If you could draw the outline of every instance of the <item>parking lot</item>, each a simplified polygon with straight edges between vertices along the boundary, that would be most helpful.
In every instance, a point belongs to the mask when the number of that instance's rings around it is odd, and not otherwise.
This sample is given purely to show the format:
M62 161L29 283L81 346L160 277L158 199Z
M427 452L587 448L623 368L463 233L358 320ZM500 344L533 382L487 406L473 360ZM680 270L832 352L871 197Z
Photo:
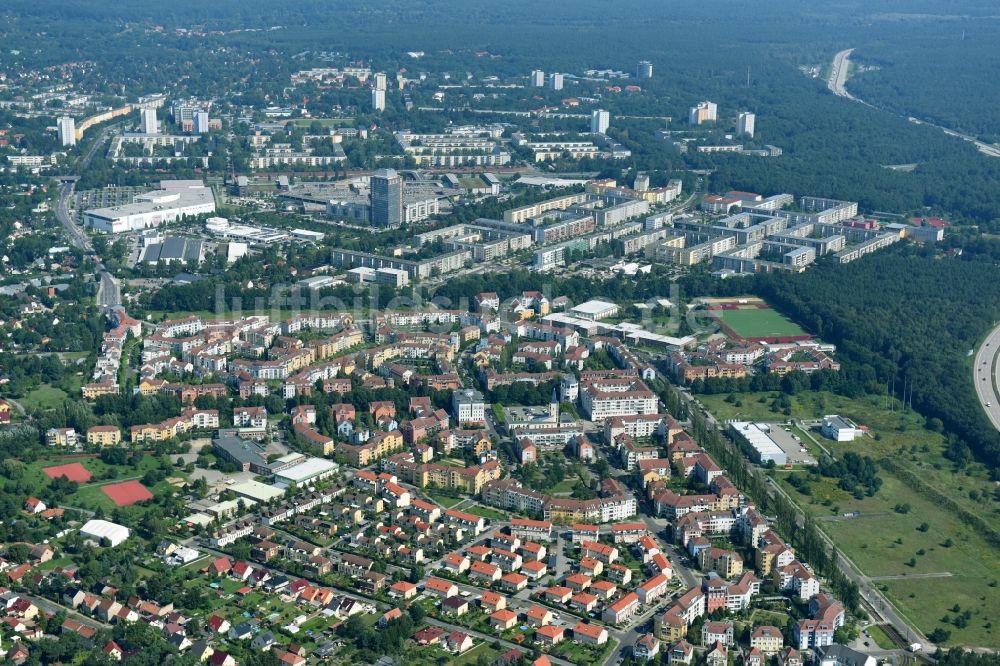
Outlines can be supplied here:
M772 424L770 435L775 444L778 445L787 456L787 462L796 465L813 465L817 464L817 460L807 451L802 450L806 448L803 443L799 441L798 436L789 431L786 427L779 424Z
M110 187L80 192L76 195L75 209L78 213L89 209L113 207L132 203L136 195L148 191L148 187L111 186Z

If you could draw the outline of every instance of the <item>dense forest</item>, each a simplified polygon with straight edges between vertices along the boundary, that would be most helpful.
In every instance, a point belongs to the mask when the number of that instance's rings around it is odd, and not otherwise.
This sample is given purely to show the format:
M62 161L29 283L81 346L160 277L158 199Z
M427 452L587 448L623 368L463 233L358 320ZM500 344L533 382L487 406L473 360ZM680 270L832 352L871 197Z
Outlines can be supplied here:
M863 45L851 55L857 66L847 85L851 92L870 103L906 115L928 120L975 136L988 142L1000 142L1000 87L984 85L983 72L997 72L1000 67L1000 23L995 15L988 18L948 16L938 21L938 16L933 15L909 23L920 38L898 42L874 41Z
M1000 317L1000 282L996 280L997 268L993 262L934 256L929 249L906 247L873 255L845 266L822 263L801 275L771 274L755 278L754 291L825 341L836 343L845 375L876 393L892 388L901 397L904 383L912 388L912 405L928 418L940 418L950 436L949 458L967 462L969 451L995 470L1000 464L1000 434L992 427L979 405L972 384L969 352Z

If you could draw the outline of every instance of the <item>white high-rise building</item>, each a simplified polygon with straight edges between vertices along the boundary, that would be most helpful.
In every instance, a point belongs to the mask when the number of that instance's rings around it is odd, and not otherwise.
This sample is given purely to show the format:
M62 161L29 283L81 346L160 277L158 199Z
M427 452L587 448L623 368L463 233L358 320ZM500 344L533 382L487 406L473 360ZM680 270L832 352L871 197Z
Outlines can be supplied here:
M651 79L653 76L653 65L648 61L639 61L637 68L637 78L642 79Z
M564 82L563 74L559 73L553 73L550 77L549 82L552 90L562 90Z
M140 112L142 132L145 134L158 134L158 123L156 109L141 109Z
M753 137L755 130L755 114L751 112L742 112L738 115L737 134Z
M706 122L713 122L717 120L717 106L714 102L704 101L695 106L690 109L689 122L692 125L700 125Z
M384 111L385 107L385 90L376 88L372 90L372 107L374 111Z
M541 70L533 70L531 74L531 83L533 87L544 87L545 83L545 72Z
M72 146L76 144L75 121L72 117L66 116L58 118L58 138L62 146Z
M207 133L209 130L209 113L206 111L197 111L194 118L195 130L198 133Z
M387 90L387 77L385 73L376 73L374 76L375 89L382 90Z
M608 111L600 109L592 111L591 122L591 133L604 134L607 130L610 123L610 115Z

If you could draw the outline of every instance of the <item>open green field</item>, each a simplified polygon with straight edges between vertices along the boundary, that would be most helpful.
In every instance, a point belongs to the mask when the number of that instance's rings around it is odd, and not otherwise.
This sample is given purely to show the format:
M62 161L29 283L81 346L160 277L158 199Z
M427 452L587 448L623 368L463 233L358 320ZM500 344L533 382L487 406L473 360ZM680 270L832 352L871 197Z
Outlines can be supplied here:
M919 477L921 482L943 493L967 510L981 517L996 529L1000 529L1000 497L997 493L997 484L990 480L988 471L980 464L971 464L956 474L953 463L944 457L945 441L942 434L926 429L924 417L914 412L900 410L898 401L894 412L886 409L884 399L879 396L846 397L827 392L809 392L790 396L791 417L771 405L780 394L776 392L735 394L736 402L727 402L727 395L699 395L698 400L721 421L736 418L755 421L818 420L827 414L839 414L871 429L871 436L848 443L839 443L827 439L814 429L809 432L821 445L836 455L851 451L877 459L888 459ZM813 443L803 438L811 449Z
M745 338L802 336L808 335L801 327L777 312L769 308L747 307L733 310L716 310L712 313L733 330L738 335Z
M871 436L848 443L832 442L813 429L809 433L836 456L851 451L888 461L913 474L917 484L884 467L878 472L884 483L875 497L857 499L839 488L835 479L812 476L800 470L793 472L809 479L810 494L804 495L787 483L789 471L775 470L772 474L783 490L817 520L817 524L851 560L883 590L900 611L926 633L940 626L951 632L950 644L1000 648L1000 630L989 626L991 610L1000 606L1000 550L987 541L979 530L963 522L954 512L926 492L925 488L941 494L984 521L991 529L1000 529L1000 498L982 465L971 465L959 471L942 455L945 444L942 434L924 428L924 419L918 414L901 410L887 411L883 398L872 396L852 399L821 391L790 396L792 419L813 420L825 414L839 414L871 427ZM699 400L720 420L739 418L775 422L790 418L771 407L776 393L738 393L733 403L725 395L699 396ZM942 623L943 616L956 617L950 609L956 604L972 614L965 627ZM845 518L843 513L860 512L857 518ZM910 505L905 513L896 511L897 506Z
M882 472L883 485L875 497L858 500L841 490L829 478L812 485L812 495L801 495L785 481L789 472L779 471L774 474L781 486L804 510L817 517L819 527L828 534L843 554L849 558L887 594L900 611L926 633L941 625L940 620L956 602L973 613L972 619L964 629L947 624L954 644L997 648L1000 643L1000 633L987 626L992 609L1000 607L1000 588L989 586L1000 577L1000 550L992 546L976 531L955 518L950 512L917 493L888 472ZM894 511L898 504L910 504L910 510L905 514ZM860 512L857 518L845 518L843 513Z
M68 396L63 390L53 386L46 384L30 392L23 398L18 400L26 410L42 409L43 410L54 409L60 406Z

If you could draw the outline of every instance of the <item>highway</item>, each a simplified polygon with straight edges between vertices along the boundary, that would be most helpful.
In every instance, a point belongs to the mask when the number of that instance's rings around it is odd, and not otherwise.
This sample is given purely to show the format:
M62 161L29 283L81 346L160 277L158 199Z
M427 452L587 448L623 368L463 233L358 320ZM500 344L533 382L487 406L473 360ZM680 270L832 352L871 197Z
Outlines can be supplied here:
M834 57L831 71L828 81L828 87L835 95L857 101L857 99L847 92L845 85L850 63L850 56L854 49L850 48L838 52Z
M74 194L75 186L75 181L67 178L62 182L56 206L56 216L66 232L73 246L87 253L93 253L93 248L91 242L82 228L75 223L69 211L69 202ZM97 295L97 303L102 308L110 308L120 305L121 301L119 282L106 268L99 259L97 266L100 277ZM78 173L84 171L98 149L104 142L111 131L109 127L103 129L86 153L79 161L76 169Z
M982 142L970 135L964 134L955 130L941 126L929 121L920 119L913 117L908 117L910 123L927 125L939 129L949 136L957 137L974 144L980 152L991 157L1000 157L1000 149L993 145Z
M998 353L1000 353L1000 324L989 333L975 356L973 380L980 403L994 427L1000 430L1000 397L997 390L997 369Z
M858 102L872 108L878 108L873 105L849 93L845 86L850 64L850 56L855 49L851 48L840 51L836 54L832 62L831 71L827 83L829 90L838 96ZM973 143L980 152L991 157L1000 157L1000 147L980 141L976 137L924 120L902 114L895 113L915 124L922 124L937 128L948 135Z

